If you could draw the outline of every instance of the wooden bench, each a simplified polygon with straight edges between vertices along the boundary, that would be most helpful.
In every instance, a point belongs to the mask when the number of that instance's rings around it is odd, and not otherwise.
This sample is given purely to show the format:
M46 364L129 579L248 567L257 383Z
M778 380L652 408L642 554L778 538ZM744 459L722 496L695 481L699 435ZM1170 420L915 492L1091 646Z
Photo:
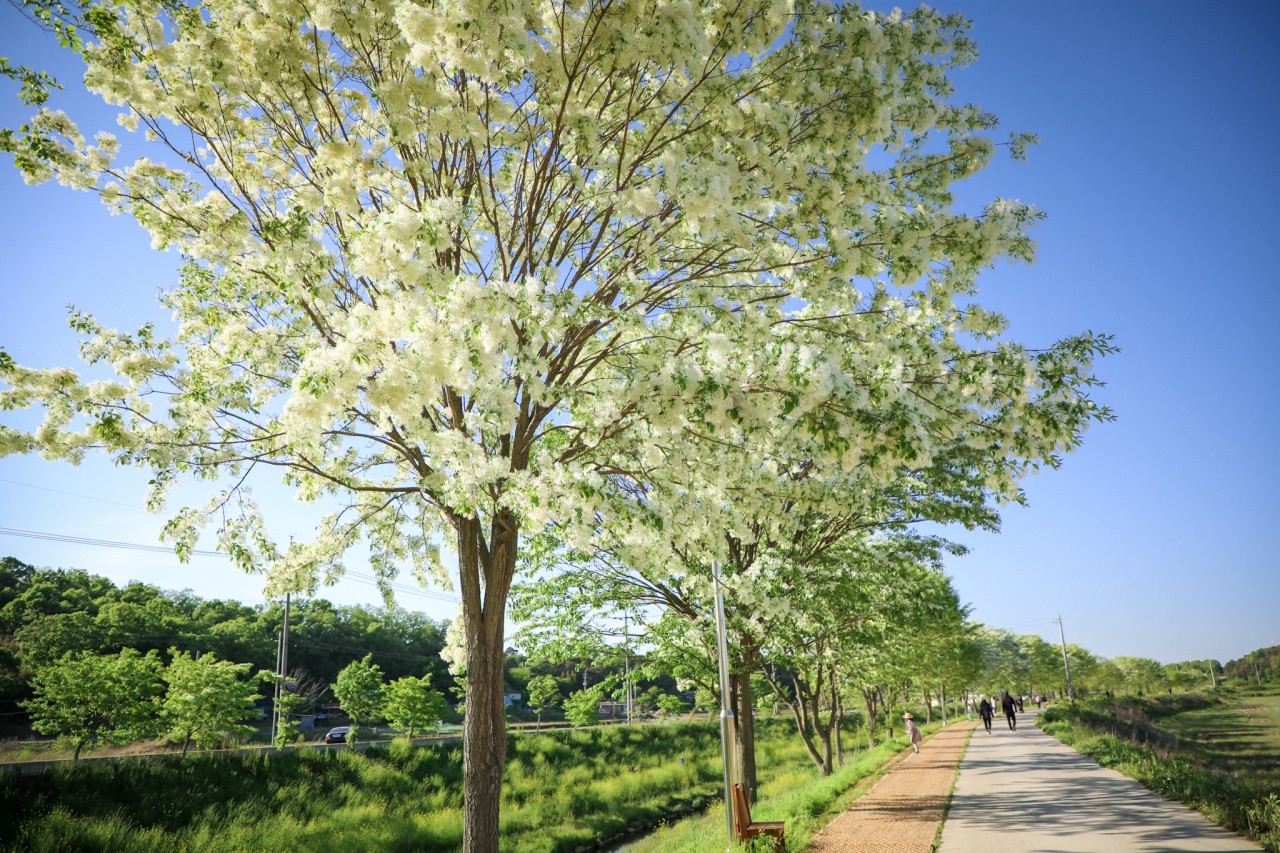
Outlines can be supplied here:
M733 801L733 819L735 833L740 841L749 843L752 839L764 836L775 838L775 851L785 851L785 822L777 821L753 822L750 813L750 808L744 788L739 782L732 785Z

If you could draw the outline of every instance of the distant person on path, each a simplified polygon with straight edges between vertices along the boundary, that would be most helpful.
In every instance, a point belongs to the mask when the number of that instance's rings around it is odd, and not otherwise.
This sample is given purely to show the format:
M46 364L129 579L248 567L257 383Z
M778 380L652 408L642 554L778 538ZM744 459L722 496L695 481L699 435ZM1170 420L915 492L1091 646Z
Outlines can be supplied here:
M1011 731L1016 731L1016 713L1017 707L1014 699L1007 690L1002 692L1001 706L1003 711L1006 716L1008 725Z
M993 707L985 695L981 695L978 707L978 713L983 722L986 732L991 733L993 714Z
M921 738L921 731L914 722L914 717L910 712L906 712L903 716L905 721L905 728L914 752L919 753L919 745Z

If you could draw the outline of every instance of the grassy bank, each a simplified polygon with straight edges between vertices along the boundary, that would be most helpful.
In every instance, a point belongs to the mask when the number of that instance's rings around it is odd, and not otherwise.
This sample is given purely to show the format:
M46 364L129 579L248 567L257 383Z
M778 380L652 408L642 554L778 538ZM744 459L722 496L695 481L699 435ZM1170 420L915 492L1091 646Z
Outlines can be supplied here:
M1196 809L1227 828L1257 840L1269 851L1280 851L1280 792L1276 756L1280 754L1280 697L1210 696L1190 694L1143 700L1124 699L1101 700L1050 709L1040 716L1041 728L1086 755L1137 780L1149 788Z
M365 752L305 750L221 757L202 755L159 761L124 760L107 764L56 767L41 776L5 779L0 786L0 848L13 850L192 851L395 851L456 849L462 838L461 755L457 745L417 748L399 742ZM502 843L503 850L566 853L685 814L704 812L720 796L721 778L718 727L702 721L512 736L503 788ZM814 774L790 719L760 720L758 752L765 792L801 789ZM808 789L811 804L794 806L796 813L818 810L831 797L820 786ZM772 804L761 805L760 818L770 818Z
M827 778L819 776L811 763L771 777L760 787L760 803L751 807L753 821L786 821L786 841L788 850L804 850L814 835L844 809L855 796L867 787L864 783L879 776L879 771L904 745L900 740L847 755L845 765ZM726 823L722 800L716 800L704 813L662 826L658 831L627 847L627 853L697 853L725 849Z

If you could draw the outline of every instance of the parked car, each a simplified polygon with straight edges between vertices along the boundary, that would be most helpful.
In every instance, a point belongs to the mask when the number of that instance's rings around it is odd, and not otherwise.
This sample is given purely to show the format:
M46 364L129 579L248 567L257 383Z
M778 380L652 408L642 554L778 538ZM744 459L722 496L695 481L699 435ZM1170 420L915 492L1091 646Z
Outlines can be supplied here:
M325 734L324 741L326 744L345 743L349 740L354 742L354 737L350 726L339 726L331 729Z

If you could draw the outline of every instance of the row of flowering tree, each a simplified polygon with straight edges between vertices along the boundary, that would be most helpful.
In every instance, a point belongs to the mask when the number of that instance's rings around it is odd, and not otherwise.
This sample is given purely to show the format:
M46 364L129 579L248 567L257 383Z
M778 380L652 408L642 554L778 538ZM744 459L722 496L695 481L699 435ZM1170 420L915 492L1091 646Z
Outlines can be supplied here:
M220 547L274 590L308 590L342 572L344 553L363 543L380 578L410 566L422 579L446 580L441 542L457 557L466 673L464 849L495 851L505 740L501 668L508 599L519 566L552 551L607 552L623 565L649 568L696 625L706 620L711 560L722 560L740 598L771 619L770 576L783 563L822 573L821 551L838 531L914 515L911 503L1016 497L1020 474L1076 447L1087 422L1108 415L1090 399L1091 361L1111 344L1089 333L1032 351L1003 337L1004 322L974 302L977 272L1001 258L1030 258L1035 209L1003 198L971 212L953 209L952 184L984 168L998 149L993 115L954 99L948 73L976 56L964 19L930 11L884 15L821 0L747 0L741 3L478 0L441 4L386 0L296 2L122 0L82 16L86 86L120 109L119 125L142 136L125 147L108 132L86 137L67 115L48 109L0 140L30 181L53 180L99 193L112 210L131 215L187 263L162 301L177 331L115 332L76 312L85 358L117 378L90 382L65 369L30 369L0 354L3 408L42 407L46 422L34 431L0 428L0 453L32 452L75 461L92 447L153 471L156 506L172 483L194 476L233 484L205 505L179 509L166 532L183 555L211 521ZM309 539L279 543L242 487L263 470L279 471L301 499L333 508ZM745 613L737 621L744 656L760 644ZM798 548L761 560L760 544ZM149 149L129 166L117 160L136 145ZM1005 144L1018 157L1029 140L1015 135Z

